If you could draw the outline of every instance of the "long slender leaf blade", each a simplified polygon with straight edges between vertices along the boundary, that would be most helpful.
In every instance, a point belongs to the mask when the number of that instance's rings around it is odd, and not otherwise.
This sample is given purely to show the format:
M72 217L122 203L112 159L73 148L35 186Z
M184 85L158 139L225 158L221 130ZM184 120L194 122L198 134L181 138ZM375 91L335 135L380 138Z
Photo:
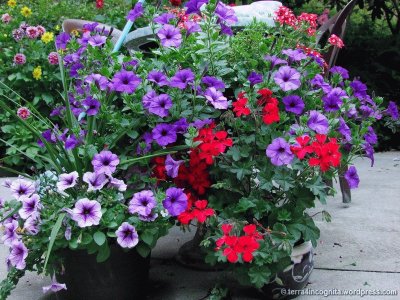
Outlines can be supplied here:
M61 213L58 218L51 232L49 244L49 246L47 250L44 266L44 270L45 270L55 241L58 233L61 227L62 223L63 220L66 214L67 213Z

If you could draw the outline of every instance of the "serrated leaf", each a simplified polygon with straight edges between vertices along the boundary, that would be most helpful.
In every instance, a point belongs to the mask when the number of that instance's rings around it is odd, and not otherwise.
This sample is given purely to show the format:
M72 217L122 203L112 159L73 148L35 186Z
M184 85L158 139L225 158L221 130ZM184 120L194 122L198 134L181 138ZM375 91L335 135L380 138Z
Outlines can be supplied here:
M255 266L257 267L252 267L249 271L249 276L252 284L258 288L262 288L265 284L269 282L269 279L271 275L271 271L266 267L264 266Z

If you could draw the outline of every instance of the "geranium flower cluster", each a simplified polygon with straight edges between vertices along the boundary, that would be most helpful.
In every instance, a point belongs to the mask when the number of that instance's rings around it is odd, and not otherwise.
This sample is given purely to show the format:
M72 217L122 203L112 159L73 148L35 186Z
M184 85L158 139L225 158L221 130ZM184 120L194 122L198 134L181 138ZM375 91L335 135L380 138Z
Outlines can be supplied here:
M244 235L238 236L232 234L233 225L229 224L224 224L220 227L224 235L216 241L216 251L222 251L222 253L226 258L229 263L235 263L239 262L244 263L251 263L254 257L256 251L259 249L260 245L259 241L264 239L261 233L257 231L256 225L252 224L246 225L243 228Z

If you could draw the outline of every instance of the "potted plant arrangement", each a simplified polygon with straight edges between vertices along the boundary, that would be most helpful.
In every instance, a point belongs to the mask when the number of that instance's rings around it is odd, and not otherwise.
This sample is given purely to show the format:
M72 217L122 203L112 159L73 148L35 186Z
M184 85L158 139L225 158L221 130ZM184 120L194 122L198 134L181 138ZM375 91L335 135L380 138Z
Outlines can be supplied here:
M205 229L202 245L208 253L206 261L211 264L220 263L232 266L241 283L263 288L270 283L287 284L282 275L296 263L312 258L310 242L315 246L319 232L307 210L317 198L324 203L327 195L325 179L332 178L344 164L349 165L355 157L368 155L373 161L373 148L376 138L371 125L384 114L395 114L395 107L384 111L380 106L382 99L369 97L364 84L357 80L350 81L347 71L337 67L327 71L321 54L314 49L315 17L306 13L297 17L284 6L277 11L277 26L273 28L256 22L234 36L231 26L237 19L232 9L217 1L189 0L183 9L160 9L137 4L126 18L134 23L137 18L147 18L158 46L148 56L138 52L132 57L113 51L106 31L95 23L85 25L82 32L73 37L63 32L55 38L63 88L59 103L47 118L26 100L21 107L13 99L18 93L9 88L13 96L0 98L0 106L35 137L47 154L27 157L34 161L32 172L8 184L14 198L0 201L0 221L4 230L2 241L10 247L8 278L0 284L0 299L5 298L27 269L52 275L55 281L43 290L59 291L58 295L67 299L131 299L132 295L144 295L150 253L158 238L166 234L176 219L184 227L195 221ZM352 187L358 186L358 176L353 166L345 175ZM335 46L341 46L341 41L333 36L330 42ZM46 128L43 132L35 126L33 120ZM303 273L300 288L309 276Z

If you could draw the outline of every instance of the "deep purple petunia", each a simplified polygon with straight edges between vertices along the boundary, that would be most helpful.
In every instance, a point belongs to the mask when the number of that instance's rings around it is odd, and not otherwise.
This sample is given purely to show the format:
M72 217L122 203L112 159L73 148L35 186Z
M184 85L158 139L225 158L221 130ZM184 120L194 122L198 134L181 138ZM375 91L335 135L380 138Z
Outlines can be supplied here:
M147 216L145 216L139 215L139 220L146 222L153 222L158 216L158 214L157 213L153 211L152 213Z
M302 61L300 60L307 59L307 56L302 50L298 49L292 50L294 49L284 49L286 50L282 50L282 54L287 55L289 59L289 62Z
M114 76L111 81L111 82L110 86L112 90L119 92L124 92L130 94L134 93L134 92L138 86L141 82L141 79L137 76L131 71L128 71L122 70L117 73Z
M342 99L333 93L330 92L322 97L322 99L324 106L324 110L327 112L334 112L339 110L341 105L343 104Z
M115 188L119 191L122 192L126 191L127 187L127 186L124 181L116 178L110 177L109 180L109 187L114 188Z
M197 22L191 21L186 21L185 23L184 21L184 26L186 29L186 36L188 36L193 33L197 32L201 32L202 31L200 26Z
M210 76L204 76L201 80L201 82L205 84L208 87L213 87L216 89L225 89L225 85L224 82L214 77Z
M350 87L352 88L354 97L355 97L361 100L365 98L367 95L367 86L360 81L358 80L354 80L354 81L350 83Z
M342 117L340 117L339 122L339 126L338 130L341 134L343 137L345 141L350 143L352 141L351 130Z
M219 22L223 22L229 24L234 24L239 21L238 20L234 10L230 7L224 4L224 3L220 1L219 0L215 10L215 14L217 15Z
M358 115L357 109L354 107L350 107L347 111L346 113L347 117L352 118L356 118Z
M93 157L92 164L96 173L110 175L115 172L116 168L120 161L117 155L112 153L113 152L106 150L104 150L97 154Z
M134 214L136 213L142 216L146 217L152 214L152 210L156 207L157 203L157 202L152 191L148 190L143 190L143 191L135 193L129 203L129 205L128 210L130 214Z
M109 84L109 83L108 79L100 74L96 74L94 73L92 74L87 76L84 81L87 83L96 85L98 89L103 90L101 91L106 90Z
M154 23L161 24L161 25L168 24L171 19L175 19L177 17L174 14L170 13L164 13L158 16L153 19Z
M282 101L285 105L285 110L289 112L291 112L297 115L301 115L305 107L305 106L304 102L300 96L294 95L291 95L284 97Z
M143 96L142 101L143 107L148 110L151 104L152 103L153 103L158 96L156 92L154 90L150 90Z
M42 287L43 294L44 293L46 293L50 291L53 292L57 292L61 290L67 290L66 284L58 283L53 277L52 282L50 285Z
M364 138L366 142L372 145L376 144L378 141L377 135L375 134L374 129L370 126L368 127L368 131L364 136Z
M137 2L132 10L128 13L127 18L128 21L135 22L137 18L141 17L142 16L144 12L143 7L141 2Z
M98 114L101 105L100 102L98 100L90 96L88 96L82 103L86 108L86 114L89 116L93 116Z
M344 68L339 66L335 66L333 67L328 71L331 72L333 74L338 74L344 79L349 79L349 75L348 70L347 70Z
M398 120L399 118L399 111L397 106L395 102L393 101L389 101L388 107L386 111L387 114L390 115L393 120Z
M67 189L75 186L77 182L79 175L77 171L73 171L73 172L59 175L58 181L57 183L57 187L59 191L63 191Z
M100 23L94 22L90 23L87 23L83 25L83 30L86 31L92 32L96 30L96 29L99 24Z
M360 180L355 167L354 166L350 166L346 172L344 176L348 183L351 190L352 189L357 188L359 185Z
M65 149L67 150L71 150L77 147L80 143L80 142L76 137L74 134L70 134L65 140Z
M64 32L61 32L56 38L56 42L55 40L56 46L56 48L59 50L66 50L66 47L71 38L69 34Z
M174 127L174 131L175 129L176 133L186 133L187 129L188 129L189 125L186 119L187 118L181 118L173 124L172 124Z
M148 73L147 79L151 82L152 82L156 83L159 87L163 86L170 84L169 83L168 79L165 74L159 71L154 70Z
M223 34L229 36L233 36L233 32L231 28L232 27L227 26L225 23L221 22L220 24L221 32L220 30L221 34Z
M186 14L188 15L193 13L200 14L200 9L203 5L208 3L209 0L190 0L185 4L186 10Z
M121 224L121 225L117 230L116 232L117 242L122 248L131 248L135 247L138 243L139 241L139 237L136 230L134 226L133 226L127 222L125 222Z
M278 69L274 76L274 80L276 84L278 84L283 91L295 90L299 88L301 84L300 77L300 73L296 70L288 66L283 66Z
M166 189L166 197L162 202L162 203L164 207L168 212L171 216L177 216L186 210L187 206L187 203L188 199L186 195L183 191L183 189L173 187Z
M12 220L11 222L1 225L4 227L2 235L1 240L6 246L11 246L14 242L19 240L20 238L18 234L17 235L18 223L16 220Z
M263 82L263 78L262 74L257 73L253 71L249 74L249 75L247 79L249 80L251 86L253 86L258 83L262 83Z
M18 201L22 201L23 199L24 198L29 197L36 191L35 184L34 182L23 179L18 179L13 181L10 187L12 194Z
M175 87L181 89L185 89L189 83L190 84L194 82L195 77L193 73L190 69L184 69L176 72L176 74L171 78L170 85L171 87Z
M11 250L9 255L8 258L7 258L11 266L15 267L17 269L21 270L25 269L26 265L25 259L27 258L28 254L28 250L27 248L22 241L14 241L12 245L11 246Z
M364 149L366 157L368 157L371 161L371 167L373 167L374 163L374 148L369 143L365 143L362 147Z
M287 64L287 61L280 58L274 55L268 55L264 56L264 58L266 61L270 61L271 62L270 67L270 69L274 68L276 65Z
M327 134L329 125L328 120L325 116L317 111L313 110L309 112L309 119L307 123L307 126L319 134Z
M20 217L25 220L31 216L33 214L37 212L41 209L42 206L40 202L40 198L38 194L33 194L32 196L28 198L24 198L22 201L22 206L19 212Z
M179 169L180 165L185 161L181 160L177 160L177 161L172 158L170 154L168 154L165 161L165 167L167 175L172 178L177 178Z
M212 120L210 119L205 119L203 120L196 120L192 123L189 125L198 129L200 129L212 123Z
M99 47L105 44L107 40L107 38L108 37L97 34L98 35L93 36L88 39L88 44L89 44L94 47Z
M363 118L365 118L372 117L374 114L374 109L366 105L361 105L359 108L360 111Z
M271 159L271 163L276 166L278 166L287 165L291 163L294 157L293 153L291 152L289 143L286 142L285 139L281 138L277 138L272 141L272 143L267 147L266 151L266 155Z
M152 136L153 140L157 142L160 146L166 146L177 141L177 134L173 126L165 123L159 123L152 131Z
M331 85L324 81L324 77L322 75L318 74L311 80L310 79L310 83L313 87L314 86L318 88L321 88L325 94L328 94L332 89Z
M153 114L157 115L161 117L165 117L169 115L169 110L173 105L173 103L169 95L165 94L160 94L159 96L155 97L153 101L149 104L148 111Z
M100 203L95 200L91 200L84 198L77 201L73 210L72 211L72 219L77 222L77 225L82 228L91 226L98 225L102 216L101 207Z
M228 103L227 98L223 96L222 92L221 92L217 90L213 87L210 87L205 91L204 96L208 102L212 104L214 108L219 109L227 109L228 107Z
M137 146L137 154L144 154L148 153L151 149L151 146L153 141L152 134L148 132L147 132L145 133L144 133L141 139L142 142Z
M174 25L166 24L157 32L157 36L158 36L161 42L162 46L167 47L174 47L179 48L182 42L182 36L180 32L180 29L173 26Z

